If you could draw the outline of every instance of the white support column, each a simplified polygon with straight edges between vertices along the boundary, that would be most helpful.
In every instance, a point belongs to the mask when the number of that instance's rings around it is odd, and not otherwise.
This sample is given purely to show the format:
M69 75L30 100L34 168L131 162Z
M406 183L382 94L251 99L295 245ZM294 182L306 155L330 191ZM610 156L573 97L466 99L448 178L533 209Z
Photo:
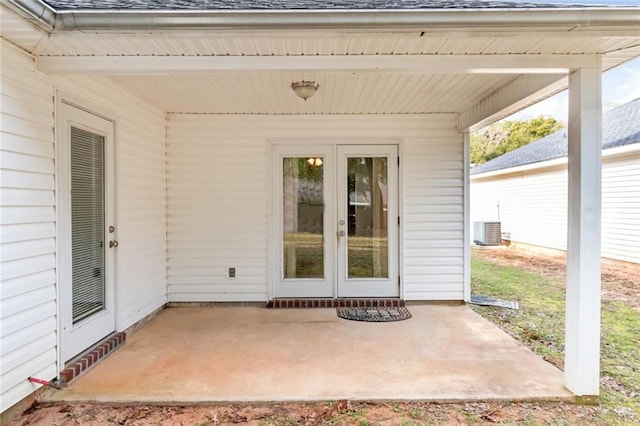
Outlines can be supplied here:
M565 346L565 386L575 394L582 396L595 396L599 394L601 274L601 191L602 158L601 67L579 69L569 76L568 170L568 219Z
M464 240L463 265L464 269L463 282L463 296L465 302L469 302L471 295L471 238L470 234L471 230L470 225L470 133L467 131L463 133L463 168L464 172L463 179L463 220Z

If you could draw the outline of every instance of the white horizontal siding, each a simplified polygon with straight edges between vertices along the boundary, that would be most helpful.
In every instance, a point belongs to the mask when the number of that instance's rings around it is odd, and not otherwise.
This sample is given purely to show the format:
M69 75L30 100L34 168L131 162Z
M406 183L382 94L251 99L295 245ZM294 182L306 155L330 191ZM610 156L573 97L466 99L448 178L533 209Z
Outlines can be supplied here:
M37 388L26 379L31 375L50 380L57 376L56 335L56 290L54 160L54 90L52 84L43 76L33 72L33 60L4 41L0 47L2 58L0 93L0 191L0 349L1 381L0 413L25 397Z
M170 301L263 301L268 299L270 210L273 200L269 200L269 160L271 143L314 143L301 140L300 135L310 135L321 143L350 143L366 141L400 144L403 176L404 244L404 297L408 299L463 299L462 136L455 131L455 116L449 115L370 117L335 116L321 117L269 117L215 116L170 114L168 122L168 276ZM237 267L237 279L226 279L227 267Z
M123 330L166 303L166 151L165 136L166 124L164 112L132 94L105 77L74 77L72 78L54 78L55 86L60 89L63 97L65 93L71 93L75 98L86 99L90 104L80 105L91 110L94 105L98 112L116 120L116 198L117 212L115 237L119 243L117 251L116 326L118 330Z
M566 249L567 222L567 176L566 167L542 173L525 173L505 179L488 180L480 182L472 179L471 192L471 221L500 220L502 231L511 233L511 240L524 243L557 249Z
M602 256L640 264L640 151L625 156L606 158L603 167L602 208Z
M557 249L566 250L567 222L567 165L552 169L534 170L518 174L500 175L490 178L476 178L472 180L471 191L471 220L498 220L498 202L502 232L510 232L512 241ZM607 157L603 161L602 184L602 256L640 264L640 153L636 152L628 155Z
M194 127L184 117L171 115L169 119L168 156L168 196L167 200L168 218L168 276L170 301L222 301L267 300L267 275L268 227L267 144L263 138L245 136L240 128L237 134L217 127L215 122L200 121ZM228 267L236 267L238 279L230 280L226 278Z
M404 201L403 233L404 239L404 297L408 300L463 300L463 289L464 258L463 171L463 138L455 129L454 119L437 119L426 122L423 136L419 138L408 138L404 140L402 164Z
M60 78L53 80L35 71L32 58L3 41L1 48L2 59L0 93L1 144L0 149L0 311L1 383L0 412L5 410L38 388L27 380L30 375L50 380L57 376L57 329L55 188L54 105L55 88L75 98L89 100L84 107L90 110L94 107L117 121L116 137L117 149L117 238L120 242L117 261L117 278L116 326L120 331L166 303L166 171L165 116L162 111L136 97L107 78Z

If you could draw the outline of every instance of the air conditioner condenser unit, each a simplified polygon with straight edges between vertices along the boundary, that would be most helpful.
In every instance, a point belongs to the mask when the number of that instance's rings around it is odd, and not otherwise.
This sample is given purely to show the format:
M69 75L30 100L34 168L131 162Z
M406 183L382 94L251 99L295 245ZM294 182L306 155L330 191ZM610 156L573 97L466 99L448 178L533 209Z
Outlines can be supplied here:
M493 222L481 221L479 222L474 222L474 243L485 246L489 246L500 245L501 241L501 222Z

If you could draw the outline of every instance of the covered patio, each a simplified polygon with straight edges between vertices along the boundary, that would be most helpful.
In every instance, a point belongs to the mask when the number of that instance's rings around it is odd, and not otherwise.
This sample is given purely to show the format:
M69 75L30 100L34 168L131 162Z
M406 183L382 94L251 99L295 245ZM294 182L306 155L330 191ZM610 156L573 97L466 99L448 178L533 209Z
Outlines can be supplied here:
M564 386L562 372L536 355L465 305L409 305L413 317L404 321L377 323L348 321L337 317L334 309L265 309L261 307L173 307L165 309L129 336L126 344L101 363L62 391L50 389L44 396L44 401L168 404L261 401L386 400L429 400L433 401L567 399L573 396Z
M0 4L3 93L2 112L3 259L0 412L28 398L39 388L29 378L57 379L78 356L106 337L132 328L166 306L170 306L132 334L126 345L63 391L48 393L48 400L178 402L339 399L525 399L599 395L600 328L601 72L639 56L639 8L570 7L492 2L463 2L451 9L447 2L392 3L356 2L326 8L324 2L258 4L238 2L153 2L129 9L126 2L9 1ZM469 133L567 88L569 92L569 167L565 374L553 368L464 306L410 305L414 319L392 324L358 324L337 319L333 310L272 310L243 306L228 308L175 308L177 303L264 303L294 299L388 298L409 303L469 301L471 290L469 172ZM291 90L299 83L311 83L318 91L308 100Z

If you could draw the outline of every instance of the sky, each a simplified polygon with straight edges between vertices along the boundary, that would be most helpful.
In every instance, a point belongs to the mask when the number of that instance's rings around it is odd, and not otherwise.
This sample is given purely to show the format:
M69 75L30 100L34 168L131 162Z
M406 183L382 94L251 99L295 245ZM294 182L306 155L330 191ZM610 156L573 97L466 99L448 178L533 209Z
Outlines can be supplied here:
M628 102L640 97L640 57L635 59L603 73L602 82L602 93L603 111ZM537 117L541 115L551 116L566 124L568 117L568 93L566 90L558 94L508 117L504 120L525 120ZM600 4L630 6L640 6L640 0L536 0L537 3L559 3Z
M602 99L604 111L631 101L640 97L640 57L605 72L602 77ZM568 111L568 93L566 90L560 93L523 110L505 119L508 120L526 120L543 115L553 117L562 122L567 123Z

